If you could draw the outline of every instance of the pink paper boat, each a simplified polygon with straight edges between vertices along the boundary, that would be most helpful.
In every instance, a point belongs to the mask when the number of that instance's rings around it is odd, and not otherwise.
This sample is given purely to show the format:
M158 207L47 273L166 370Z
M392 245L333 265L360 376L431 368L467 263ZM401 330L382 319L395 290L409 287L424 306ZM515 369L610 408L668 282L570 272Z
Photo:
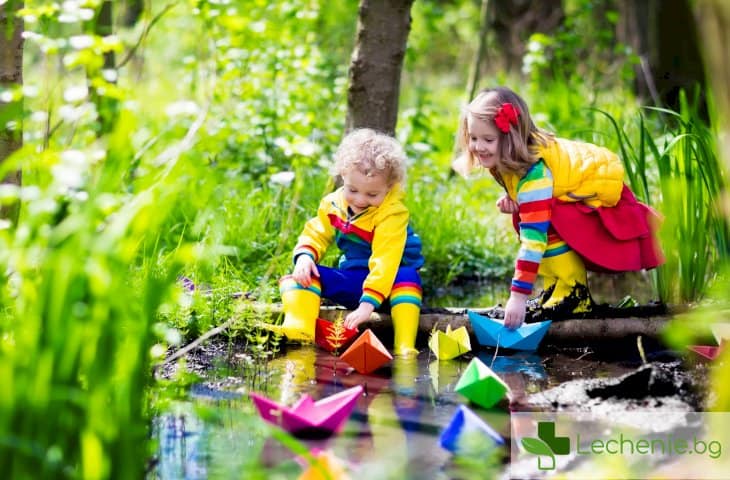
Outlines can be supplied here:
M283 406L259 394L251 392L249 394L263 419L268 422L277 425L296 436L311 438L323 438L339 432L352 412L358 399L363 393L363 387L359 385L315 402L308 394L304 394L295 404L290 407Z
M723 346L715 346L693 345L689 345L688 348L703 357L710 360L715 360L720 354Z

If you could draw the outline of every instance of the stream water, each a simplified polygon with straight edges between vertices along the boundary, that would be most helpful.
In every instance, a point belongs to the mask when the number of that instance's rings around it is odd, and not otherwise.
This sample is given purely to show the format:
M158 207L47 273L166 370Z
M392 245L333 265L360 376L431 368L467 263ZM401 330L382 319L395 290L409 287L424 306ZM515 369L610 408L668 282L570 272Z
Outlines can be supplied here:
M375 479L399 478L430 479L461 478L451 453L439 447L439 436L460 405L468 402L453 388L473 355L439 362L427 348L414 358L395 358L390 365L369 375L362 375L349 369L333 355L312 346L288 347L266 363L254 362L248 357L233 350L216 358L228 358L204 382L193 387L187 400L173 403L168 412L155 420L154 434L159 441L158 457L150 478L176 479L229 478L299 478L304 462L296 451L329 451L359 476ZM511 403L506 399L492 409L472 408L478 415L505 438L510 436L510 407L525 405L527 396L578 378L612 378L636 369L642 363L638 353L613 351L611 356L589 349L551 349L538 354L532 353L495 354L494 350L482 350L474 353L507 383L511 390ZM355 385L363 385L365 393L358 401L354 412L340 435L322 440L285 440L257 416L245 393L250 390L262 392L277 402L290 405L305 392L317 400ZM506 448L491 467L487 458L482 459L484 472L491 468L495 471L484 479L498 476L509 453ZM665 355L664 351L648 355Z

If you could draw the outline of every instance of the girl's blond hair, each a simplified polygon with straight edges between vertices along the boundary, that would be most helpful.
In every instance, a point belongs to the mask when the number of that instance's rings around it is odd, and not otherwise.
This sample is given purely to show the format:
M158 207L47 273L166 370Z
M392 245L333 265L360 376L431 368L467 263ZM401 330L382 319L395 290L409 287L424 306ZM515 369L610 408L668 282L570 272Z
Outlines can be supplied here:
M498 165L489 171L499 182L501 178L500 172L512 172L522 176L526 173L530 166L538 161L537 152L537 146L545 146L554 138L553 134L536 127L529 113L528 107L522 98L510 89L505 87L496 87L482 90L462 112L456 140L457 146L457 156L452 165L455 171L466 176L475 168L479 166L479 162L469 150L469 134L467 126L467 120L470 115L480 120L494 123L494 117L505 102L512 104L519 112L516 125L511 124L508 133L501 132L499 159Z
M355 169L366 175L383 175L389 187L397 183L402 183L405 179L405 174L407 159L404 149L395 138L368 128L360 128L352 131L345 136L334 155L334 164L331 170L332 175L341 177Z

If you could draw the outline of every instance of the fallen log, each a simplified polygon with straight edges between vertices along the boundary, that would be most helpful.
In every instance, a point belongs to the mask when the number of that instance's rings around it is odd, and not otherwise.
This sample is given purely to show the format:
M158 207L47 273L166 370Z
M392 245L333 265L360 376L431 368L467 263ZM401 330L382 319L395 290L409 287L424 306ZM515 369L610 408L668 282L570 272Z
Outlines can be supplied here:
M547 333L543 343L559 345L575 345L596 344L628 340L635 341L635 337L640 336L650 340L661 341L661 332L673 313L665 306L659 307L649 306L643 309L614 309L604 306L599 314L612 314L616 316L601 318L597 317L583 318L574 318L554 321ZM419 325L419 343L435 329L445 331L447 324L453 329L465 326L471 337L473 344L478 344L466 312L467 308L439 308L424 308L421 313ZM380 337L386 340L392 338L392 322L390 314L375 312L368 321L361 325L360 330L370 328ZM273 321L283 315L282 304L245 303L243 308L259 315L262 320ZM351 312L342 307L324 306L320 309L320 317L332 321ZM492 317L500 317L501 307L490 308L469 308L473 312ZM647 314L647 316L637 316L638 313Z

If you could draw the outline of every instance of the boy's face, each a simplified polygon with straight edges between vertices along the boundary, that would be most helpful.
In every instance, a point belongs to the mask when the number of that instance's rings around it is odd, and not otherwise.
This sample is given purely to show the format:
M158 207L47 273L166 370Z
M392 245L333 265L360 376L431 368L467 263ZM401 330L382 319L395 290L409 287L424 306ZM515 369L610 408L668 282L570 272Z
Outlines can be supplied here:
M390 189L384 175L378 174L368 176L355 168L343 175L345 200L353 213L358 214L370 207L377 207L381 205Z
M488 169L497 166L500 158L499 152L500 134L494 122L489 122L478 118L471 114L467 116L467 128L469 139L468 149L478 160L483 167Z

